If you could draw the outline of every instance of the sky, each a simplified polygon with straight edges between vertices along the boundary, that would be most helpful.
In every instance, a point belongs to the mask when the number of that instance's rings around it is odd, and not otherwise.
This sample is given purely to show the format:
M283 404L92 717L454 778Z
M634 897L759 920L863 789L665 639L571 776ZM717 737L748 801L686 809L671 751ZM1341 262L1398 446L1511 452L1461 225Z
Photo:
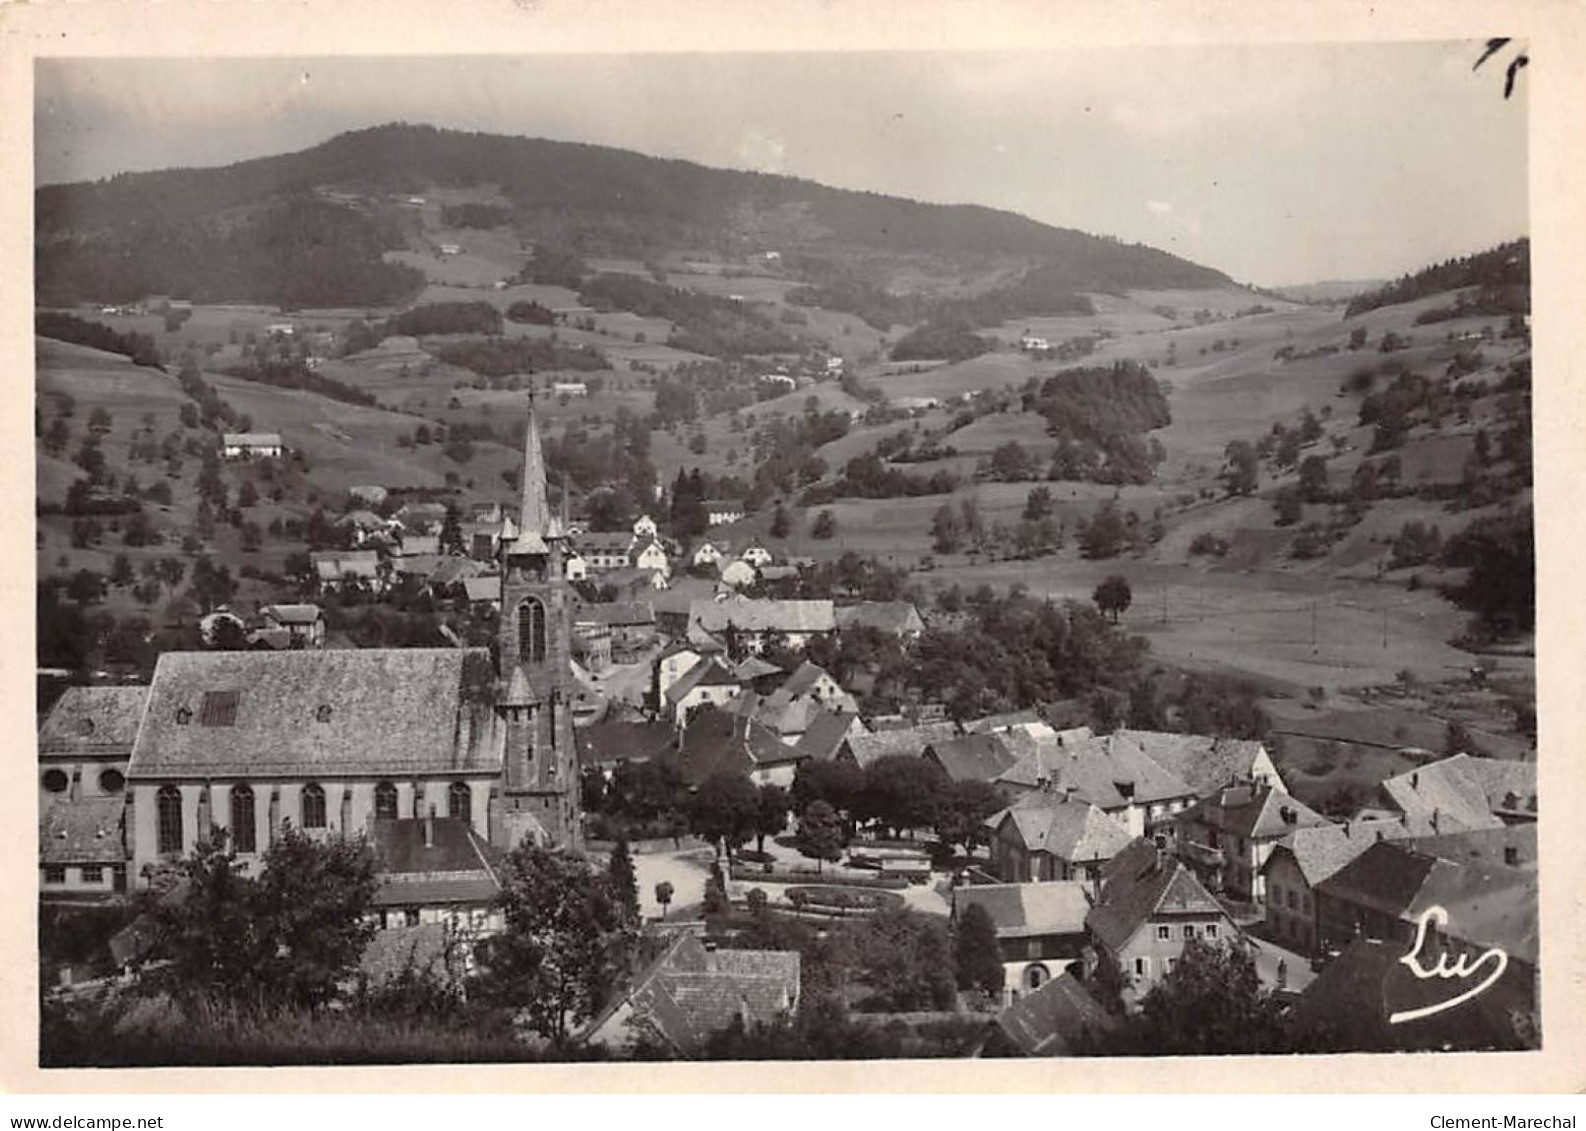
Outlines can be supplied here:
M710 165L790 174L845 188L1009 209L1048 223L1157 246L1260 286L1390 277L1526 233L1526 76L1512 99L1502 98L1502 59L1473 72L1480 44L1463 42L1336 45L1243 45L975 53L657 54L388 58L154 59L47 59L35 64L35 184L94 179L125 171L213 165L309 147L346 130L397 121L609 145Z

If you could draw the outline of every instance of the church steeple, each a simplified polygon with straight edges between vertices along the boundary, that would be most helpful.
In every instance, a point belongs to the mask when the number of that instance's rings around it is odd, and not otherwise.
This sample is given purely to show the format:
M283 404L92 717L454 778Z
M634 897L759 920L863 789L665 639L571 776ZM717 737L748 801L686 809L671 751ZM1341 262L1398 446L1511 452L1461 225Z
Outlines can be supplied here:
M550 530L552 515L548 502L544 458L536 417L533 391L529 395L529 407L525 442L519 527L521 533L531 533L544 537Z

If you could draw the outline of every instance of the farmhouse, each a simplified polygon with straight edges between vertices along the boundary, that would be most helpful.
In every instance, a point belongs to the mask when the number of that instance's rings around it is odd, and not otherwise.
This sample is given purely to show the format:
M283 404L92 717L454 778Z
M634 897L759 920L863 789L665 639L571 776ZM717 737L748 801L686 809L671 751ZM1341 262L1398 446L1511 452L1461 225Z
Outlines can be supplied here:
M332 550L311 552L310 558L318 583L324 588L344 588L364 584L377 593L383 591L385 571L375 551L349 551Z
M978 1055L998 1057L1014 1055L1037 1057L1073 1055L1078 1041L1112 1032L1120 1023L1094 997L1083 982L1069 970L1034 990L1024 994L999 1013Z
M742 691L741 680L714 657L701 659L663 693L666 708L679 730L686 725L691 714L702 706L723 706Z
M954 738L959 731L955 723L944 721L886 730L879 730L866 734L852 734L847 737L837 751L836 758L865 768L880 758L897 755L920 757L931 742Z
M267 628L286 629L292 647L317 648L323 646L325 635L325 622L323 613L319 606L311 603L265 605L260 608L260 613Z
M383 930L441 923L468 941L500 932L505 926L504 913L494 904L502 889L489 857L490 848L466 819L435 816L432 812L423 816L375 820L368 831L375 856L378 886L372 902L375 921Z
M958 923L971 905L979 905L988 915L994 925L1004 969L1006 1004L1037 989L1081 959L1087 941L1086 918L1091 906L1083 883L1018 883L964 886L953 890L952 917Z
M1382 788L1393 808L1412 821L1435 826L1437 832L1448 833L1537 820L1536 763L1474 757L1459 754L1383 781Z
M551 391L554 397L582 398L588 396L588 386L586 382L578 381L568 381L566 382L553 382Z
M578 550L590 570L601 571L628 567L632 565L631 550L634 540L631 534L618 532L586 534L579 539Z
M836 622L839 633L867 627L904 641L914 641L924 632L924 623L914 604L904 601L891 602L865 602L841 607L836 610Z
M1095 880L1105 863L1129 846L1132 838L1122 824L1090 803L1039 792L1028 796L984 821L984 828L990 843L993 874L1008 882L1059 880Z
M690 559L692 565L696 567L718 566L724 560L724 553L728 548L725 543L714 543L708 540L702 542L695 549Z
M40 826L40 895L45 901L80 900L106 897L127 891L127 859L124 836L125 799L118 794L88 797L72 796L52 802L42 815Z
M706 513L708 525L713 526L728 524L741 520L746 514L742 503L734 500L718 500L705 500L702 505Z
M802 649L811 638L833 632L835 625L832 602L828 600L758 600L735 596L724 600L694 600L690 606L687 636L695 644L707 638L721 638L732 629L750 652L760 653L769 639L776 637L795 650Z
M1263 902L1266 894L1262 869L1275 844L1296 831L1331 824L1324 817L1281 790L1235 782L1179 815L1178 850L1212 892L1226 893L1245 901Z
M1093 804L1120 820L1133 837L1171 827L1174 816L1194 802L1195 796L1192 788L1145 756L1137 746L1112 736L1095 736L1086 731L1074 735L1071 741L1062 734L1055 740L1031 739L1017 731L1009 731L1007 740L1027 749L1018 762L995 780L1011 797L1033 790L1046 790Z
M252 433L223 433L221 448L223 458L231 460L261 458L278 458L284 453L284 447L280 433L250 432Z
M1265 886L1266 924L1270 937L1303 953L1315 953L1319 941L1315 909L1315 888L1380 840L1402 838L1407 834L1404 824L1396 819L1366 819L1334 825L1330 824L1295 830L1274 844L1261 871Z

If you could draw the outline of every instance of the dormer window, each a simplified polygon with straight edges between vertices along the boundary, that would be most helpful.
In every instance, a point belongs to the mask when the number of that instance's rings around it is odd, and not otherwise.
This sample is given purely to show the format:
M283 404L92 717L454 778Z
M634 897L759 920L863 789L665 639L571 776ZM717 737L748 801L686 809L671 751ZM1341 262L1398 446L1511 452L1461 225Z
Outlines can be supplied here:
M85 717L78 722L77 727L78 734L85 737L93 734L95 727L93 719Z

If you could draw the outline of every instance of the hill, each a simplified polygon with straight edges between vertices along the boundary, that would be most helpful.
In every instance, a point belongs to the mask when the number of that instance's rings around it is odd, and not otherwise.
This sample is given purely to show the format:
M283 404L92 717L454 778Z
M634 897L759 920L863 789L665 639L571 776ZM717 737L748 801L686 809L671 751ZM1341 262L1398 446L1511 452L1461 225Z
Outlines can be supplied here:
M1230 282L1224 274L1155 249L1039 223L1014 213L972 205L933 205L881 194L846 191L791 177L719 169L599 146L394 124L340 135L312 149L212 168L125 174L94 183L42 186L35 194L40 305L69 305L78 300L118 301L150 294L173 294L201 301L253 300L295 305L361 305L396 301L417 291L420 282L412 268L383 257L406 246L417 225L415 196L437 186L489 188L496 201L483 216L449 217L511 226L522 239L597 252L648 255L667 248L702 248L730 254L806 251L817 257L858 251L966 264L1009 259L1030 265L1035 274L1024 286L1066 291L1217 287Z

